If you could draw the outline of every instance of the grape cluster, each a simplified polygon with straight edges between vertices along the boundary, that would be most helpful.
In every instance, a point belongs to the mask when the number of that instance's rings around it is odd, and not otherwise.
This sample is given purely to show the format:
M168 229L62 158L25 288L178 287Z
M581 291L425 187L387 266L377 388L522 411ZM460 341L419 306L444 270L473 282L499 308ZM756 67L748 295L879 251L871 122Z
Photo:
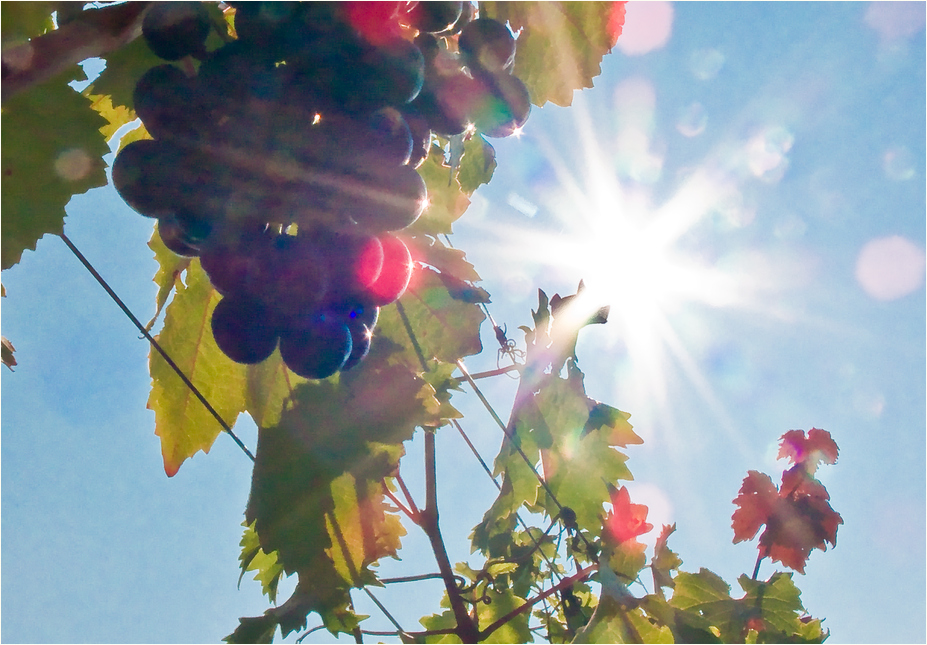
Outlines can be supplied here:
M136 111L152 138L133 142L120 151L113 166L113 183L124 200L140 214L157 219L160 238L173 253L198 258L215 289L223 296L211 316L212 331L219 348L237 363L261 363L278 348L289 369L307 378L323 378L356 365L367 353L380 308L400 298L410 280L414 263L404 242L392 234L414 223L427 204L426 186L416 169L429 153L433 133L448 136L462 133L471 124L489 136L508 136L526 122L529 96L523 84L510 74L516 43L507 27L493 20L472 18L472 4L459 2L231 2L237 38L208 53L206 46L212 23L206 6L201 2L155 2L143 18L142 33L152 52L170 63L150 68L137 82L133 97Z

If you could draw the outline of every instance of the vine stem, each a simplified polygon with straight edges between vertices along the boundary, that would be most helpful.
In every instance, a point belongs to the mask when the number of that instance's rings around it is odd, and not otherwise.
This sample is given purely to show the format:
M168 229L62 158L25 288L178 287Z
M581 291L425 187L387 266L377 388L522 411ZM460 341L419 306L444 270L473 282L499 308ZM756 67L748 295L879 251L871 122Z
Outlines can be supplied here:
M100 57L123 46L141 35L142 17L150 2L129 2L80 12L71 22L3 52L3 83L2 102L22 91L52 78L69 68L89 58Z
M396 498L388 488L385 481L381 480L382 493L387 497L412 521L417 524L419 524L418 514L409 509Z
M457 624L455 632L464 643L477 643L481 636L474 621L470 618L456 582L439 528L438 515L436 481L435 434L433 430L425 430L425 460L426 506L421 512L421 526L429 538L448 596Z
M233 431L221 416L172 359L108 284L67 236L62 231L59 235L76 257L98 282L149 342L152 346L219 423L224 431L229 434L243 452L254 462L256 458Z
M572 576L562 579L559 583L548 590L539 594L522 605L506 614L492 623L483 630L479 632L479 639L485 638L517 616L529 610L536 604L544 600L550 596L572 585L585 579L598 568L598 564L594 563L580 570Z

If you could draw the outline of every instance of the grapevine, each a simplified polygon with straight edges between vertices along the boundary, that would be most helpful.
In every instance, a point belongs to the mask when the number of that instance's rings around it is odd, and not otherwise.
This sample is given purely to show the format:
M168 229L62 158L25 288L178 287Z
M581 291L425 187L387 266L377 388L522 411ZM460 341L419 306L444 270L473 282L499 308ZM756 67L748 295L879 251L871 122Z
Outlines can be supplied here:
M152 407L168 476L199 449L207 452L220 424L254 464L241 544L241 576L253 571L273 606L257 617L243 617L226 642L270 642L277 633L306 637L321 627L334 634L394 636L405 642L822 642L830 633L805 611L789 573L758 577L764 560L804 573L810 552L834 547L842 519L815 473L820 465L837 463L838 447L828 431L792 429L781 436L778 458L791 461L778 488L769 476L752 470L743 481L731 519L735 543L759 538L755 569L738 580L745 595L734 598L729 585L707 569L691 574L667 543L676 526L662 526L651 559L639 538L656 529L619 480L632 480L624 450L642 442L621 410L587 396L575 346L584 326L608 324L609 306L586 306L583 282L574 294L548 297L542 289L521 339L493 319L477 273L448 239L451 223L465 211L473 191L491 177L495 154L485 138L516 136L534 106L591 85L592 74L551 89L520 71L520 56L532 38L564 15L601 38L600 58L616 43L624 17L624 3L387 2L160 2L56 13L61 30L99 14L119 18L100 53L139 32L147 52L160 60L133 75L128 103L144 127L115 156L110 180L125 204L155 225L151 245L160 264L158 312L174 292L158 337L142 325L66 235L61 238L151 343ZM435 433L453 424L499 493L471 535L472 550L484 558L480 570L451 560L439 527ZM421 631L406 630L374 593L379 586L433 579L444 582L443 612L421 618ZM466 388L476 396L498 428L501 447L491 468L467 435L451 397ZM387 578L374 570L379 560L398 554L407 524L425 532L439 572ZM424 504L418 504L402 477L404 442L424 434ZM479 386L479 380L505 374L519 381L510 416L503 421ZM463 359L481 352L480 324L488 318L497 345L496 370L471 374ZM369 631L354 606L352 590L362 590L396 630ZM246 410L259 427L258 448L252 454L226 421ZM202 363L216 370L212 391L200 390L192 369ZM295 573L299 583L288 601L276 603L279 581ZM22 93L42 75L26 70L12 85ZM99 98L93 107L117 125L114 106ZM645 568L653 575L650 590L640 580ZM191 349L177 339L204 338Z

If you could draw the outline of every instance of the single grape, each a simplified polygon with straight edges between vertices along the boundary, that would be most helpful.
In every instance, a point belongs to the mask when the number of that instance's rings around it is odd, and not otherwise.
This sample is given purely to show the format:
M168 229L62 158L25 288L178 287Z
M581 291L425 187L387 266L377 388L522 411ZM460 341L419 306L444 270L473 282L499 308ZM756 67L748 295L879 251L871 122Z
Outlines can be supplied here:
M328 302L350 301L354 294L361 293L377 280L382 269L383 251L380 241L375 237L366 234L350 232L338 232L327 230L320 230L313 233L312 237L327 261L328 274L330 278Z
M209 119L208 109L200 96L194 81L186 76L177 66L165 64L150 69L137 81L133 94L134 109L150 134L157 139L177 138L188 141L195 140L204 125Z
M167 217L159 220L157 228L159 236L166 247L175 254L185 257L196 257L200 255L200 250L188 237L181 224L173 217Z
M216 290L224 296L239 294L258 299L264 288L267 278L264 266L267 257L272 253L273 235L256 224L239 227L236 235L230 232L224 237L221 228L218 233L223 239L203 250L200 257L201 265Z
M367 288L365 295L370 302L377 306L384 306L399 299L405 291L411 279L414 265L409 251L403 241L391 235L384 235L379 238L384 252L383 267L377 281Z
M412 141L412 150L408 161L408 165L414 168L419 167L429 154L431 147L431 139L432 133L427 120L415 106L414 103L403 107L402 114L405 121L409 129Z
M236 7L234 26L238 39L251 45L264 56L276 59L286 59L299 45L299 29L294 29L302 10L301 3L288 1L278 2L265 2L245 2Z
M444 32L451 28L460 17L462 9L463 2L441 1L429 1L427 2L418 2L409 12L409 21L411 26L423 32L434 34Z
M474 123L478 130L491 137L508 137L527 122L530 111L530 96L527 88L521 80L514 76L506 73L483 76L480 80L489 85L488 99L476 106L472 114Z
M285 364L295 373L305 378L314 379L327 378L341 369L352 352L352 336L346 324L331 314L319 313L304 318L296 325L282 331L280 339L280 351Z
M411 165L378 167L363 175L359 174L345 180L345 187L341 194L342 200L335 206L343 208L364 230L375 233L399 230L407 227L416 221L423 211L427 203L427 189L423 179Z
M487 90L479 81L470 77L459 69L457 72L447 75L438 75L429 78L428 84L412 104L427 121L430 128L435 133L445 137L459 134L465 131L471 119L472 106L484 98Z
M263 361L272 354L277 345L278 333L273 324L271 314L264 305L257 301L244 296L234 295L223 298L216 306L212 313L211 326L214 338L219 348L235 362L246 364L255 364Z
M172 61L191 55L197 56L205 52L204 47L210 28L210 19L204 3L191 1L178 1L176 2L155 2L146 12L142 22L142 34L150 49L160 58Z
M466 63L476 76L483 72L497 73L510 69L513 64L516 50L516 41L506 25L498 21L487 18L480 18L471 22L464 27L459 36L458 45Z
M361 362L369 353L372 337L372 330L361 324L360 326L350 329L352 348L350 353L340 371L347 371L351 369Z
M119 195L132 208L146 217L157 217L168 216L175 212L180 196L176 179L177 169L182 163L183 151L165 142L153 140L138 140L127 145L117 154L112 170L112 181Z
M348 1L337 3L343 21L352 27L359 35L372 44L379 45L395 37L398 31L398 13L400 2L392 1Z

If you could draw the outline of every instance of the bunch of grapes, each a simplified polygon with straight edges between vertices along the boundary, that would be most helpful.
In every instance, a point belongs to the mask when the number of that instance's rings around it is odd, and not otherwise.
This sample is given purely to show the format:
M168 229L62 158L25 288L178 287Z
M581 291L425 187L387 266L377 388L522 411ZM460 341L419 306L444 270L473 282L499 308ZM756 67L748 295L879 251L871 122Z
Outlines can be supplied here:
M140 214L157 219L159 235L170 251L200 260L215 289L223 296L212 314L211 326L217 345L233 360L250 365L267 359L278 346L288 368L306 378L322 378L357 365L368 351L380 308L398 299L409 285L414 263L404 242L393 234L415 222L427 204L426 186L416 169L429 153L433 134L451 136L472 127L490 136L509 136L526 121L529 109L527 89L510 73L516 42L506 26L489 19L473 19L471 4L459 2L232 2L236 39L209 53L205 45L212 26L206 5L198 2L155 2L143 19L143 36L154 53L169 62L149 69L137 83L133 97L136 111L152 138L129 143L115 158L112 181L122 198Z

